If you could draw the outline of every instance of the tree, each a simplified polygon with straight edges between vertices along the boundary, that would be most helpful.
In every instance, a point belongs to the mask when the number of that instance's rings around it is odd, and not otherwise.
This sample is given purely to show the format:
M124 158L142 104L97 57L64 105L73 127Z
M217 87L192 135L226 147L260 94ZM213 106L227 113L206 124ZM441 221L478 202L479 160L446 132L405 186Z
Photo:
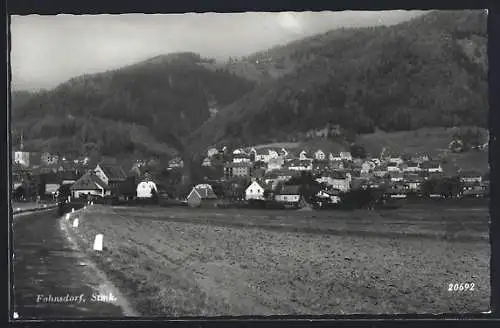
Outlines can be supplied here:
M363 159L367 157L366 151L364 147L360 145L355 144L350 147L350 151L353 158L361 158Z
M38 184L37 187L37 195L41 197L44 197L46 193L46 180L44 175L41 175L39 178Z

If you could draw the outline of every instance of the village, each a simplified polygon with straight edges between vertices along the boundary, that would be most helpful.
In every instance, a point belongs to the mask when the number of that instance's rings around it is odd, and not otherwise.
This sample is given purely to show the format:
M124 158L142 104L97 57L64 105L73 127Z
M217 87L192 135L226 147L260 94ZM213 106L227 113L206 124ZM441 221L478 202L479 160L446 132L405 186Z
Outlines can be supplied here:
M273 208L339 208L349 200L355 198L356 207L369 207L409 199L486 198L489 193L489 174L458 169L457 174L450 175L446 173L440 160L431 158L428 154L403 154L384 150L378 157L370 156L362 158L354 156L349 151L331 152L321 149L308 149L276 147L251 147L230 149L226 147L210 147L199 166L203 181L193 181L191 185L183 185L184 162L179 158L172 158L164 168L157 160L136 160L126 165L113 158L103 157L95 164L87 157L69 158L47 153L28 152L21 149L13 153L12 186L12 197L14 201L45 200L55 200L59 197L75 201L93 200L111 204L133 204L138 203L220 207L245 206Z

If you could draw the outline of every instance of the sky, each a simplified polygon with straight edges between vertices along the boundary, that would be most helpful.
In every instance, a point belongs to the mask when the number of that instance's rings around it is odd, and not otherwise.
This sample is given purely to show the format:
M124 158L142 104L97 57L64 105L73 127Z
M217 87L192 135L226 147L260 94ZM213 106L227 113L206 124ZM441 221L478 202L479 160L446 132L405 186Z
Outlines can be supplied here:
M173 14L75 15L61 15L45 16L39 15L11 16L11 56L12 90L27 90L50 89L71 78L79 75L96 73L132 64L158 55L182 51L190 51L199 53L203 56L224 60L231 56L243 56L312 35L340 27L391 25L419 15L420 11L352 11L330 12L235 13Z

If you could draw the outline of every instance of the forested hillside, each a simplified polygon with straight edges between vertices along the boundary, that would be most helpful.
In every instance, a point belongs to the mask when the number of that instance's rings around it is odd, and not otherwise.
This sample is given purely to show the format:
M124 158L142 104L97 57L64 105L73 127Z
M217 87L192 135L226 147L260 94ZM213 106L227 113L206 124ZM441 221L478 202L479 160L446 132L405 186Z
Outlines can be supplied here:
M222 70L212 71L202 67L201 62L208 61L196 54L188 53L180 53L156 57L140 63L120 69L99 74L80 76L63 83L53 90L40 92L21 101L13 101L12 116L13 130L17 137L23 132L27 147L39 150L79 154L84 153L98 153L102 155L115 155L137 151L148 154L158 154L171 153L173 148L178 148L177 143L197 128L210 117L210 108L218 108L228 105L253 88L253 83Z
M412 130L423 127L473 125L486 126L488 107L487 60L486 53L487 41L486 14L482 11L434 11L404 23L389 27L378 27L336 30L316 38L294 43L294 47L288 47L291 58L304 58L308 61L283 77L260 87L224 109L221 115L206 122L192 137L193 149L216 142L235 140L245 143L255 143L293 138L294 133L325 127L328 123L335 124L359 133L373 132L376 128L388 131Z

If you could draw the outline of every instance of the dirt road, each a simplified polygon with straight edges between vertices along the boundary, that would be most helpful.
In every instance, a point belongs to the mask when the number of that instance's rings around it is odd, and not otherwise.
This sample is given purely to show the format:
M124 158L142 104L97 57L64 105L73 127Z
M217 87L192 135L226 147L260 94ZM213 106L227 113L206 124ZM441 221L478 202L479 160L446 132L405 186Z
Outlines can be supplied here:
M14 254L12 278L14 287L13 296L13 317L19 319L34 319L91 317L123 317L123 309L119 306L121 301L108 296L111 290L102 279L96 275L83 255L69 243L60 227L56 209L41 212L17 215L13 221L13 244Z

